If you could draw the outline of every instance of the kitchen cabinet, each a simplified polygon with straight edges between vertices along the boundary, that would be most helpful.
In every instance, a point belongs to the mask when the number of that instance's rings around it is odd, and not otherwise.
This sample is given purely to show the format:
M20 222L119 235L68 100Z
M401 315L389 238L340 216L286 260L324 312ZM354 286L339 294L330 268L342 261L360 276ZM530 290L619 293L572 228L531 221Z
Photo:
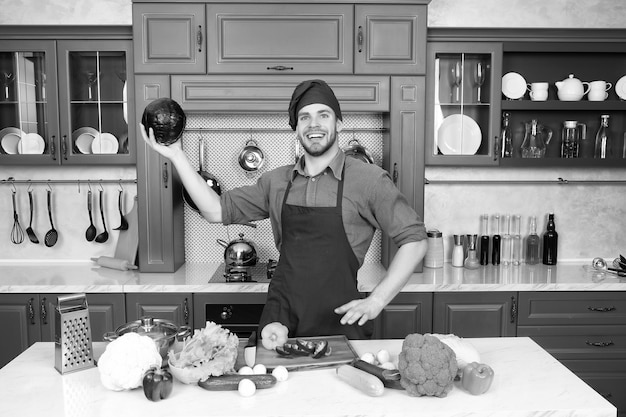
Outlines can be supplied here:
M386 306L375 321L374 339L404 339L408 334L417 333L423 334L432 332L432 306L433 298L432 293L400 293Z
M428 68L426 165L473 165L511 167L615 167L623 165L624 149L623 133L626 129L624 75L626 38L621 30L532 29L434 29L428 31ZM585 83L601 79L612 84L605 101L590 101L586 92L589 85L583 84L585 95L579 101L560 101L556 83L568 79L570 74ZM521 148L528 126L533 119L551 132L543 158L522 158ZM576 150L577 158L561 157L561 133L565 121L574 121L585 125L583 136ZM595 136L603 114L609 115L609 128L611 156L604 159L593 158ZM502 157L503 147L501 133L502 120L505 113L509 115L512 137L512 157ZM546 101L533 101L529 95L529 83L548 82L548 96ZM481 101L477 102L476 54L488 64L485 81L481 87ZM615 88L621 78L620 87Z
M529 336L606 398L618 407L621 416L625 414L626 405L626 297L620 292L524 292L520 294L518 328L518 336Z
M180 326L185 325L192 327L194 323L193 316L193 298L191 293L126 293L126 314L128 322L134 321L144 316L168 320Z
M0 294L0 324L5 331L4 340L0 349L0 368L36 342L41 341L54 341L55 323L55 308L59 294ZM103 336L105 332L114 330L126 322L124 303L124 295L117 293L89 293L87 297L91 327L92 341L104 341Z
M266 293L194 293L194 320L198 328L202 328L208 320L220 325L236 334L241 338L248 338L252 331L257 330L267 295Z
M0 28L0 36L3 40L0 49L0 70L2 86L0 106L0 163L10 165L84 165L135 164L135 141L128 138L127 103L133 101L132 78L127 81L127 74L132 74L130 29L104 27L99 29L73 28L46 29L26 27L8 33L8 28Z
M433 332L445 334L452 333L461 337L500 337L516 335L517 321L518 297L516 292L502 291L504 292L440 292L434 293L433 304Z

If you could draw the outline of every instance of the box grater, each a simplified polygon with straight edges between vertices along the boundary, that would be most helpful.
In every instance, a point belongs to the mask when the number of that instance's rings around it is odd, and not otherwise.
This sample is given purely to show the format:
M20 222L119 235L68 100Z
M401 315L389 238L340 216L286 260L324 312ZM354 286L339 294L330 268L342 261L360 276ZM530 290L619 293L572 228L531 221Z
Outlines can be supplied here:
M55 368L62 374L88 368L95 366L93 356L90 321L86 296L83 292L82 294L75 294L59 296L55 314Z

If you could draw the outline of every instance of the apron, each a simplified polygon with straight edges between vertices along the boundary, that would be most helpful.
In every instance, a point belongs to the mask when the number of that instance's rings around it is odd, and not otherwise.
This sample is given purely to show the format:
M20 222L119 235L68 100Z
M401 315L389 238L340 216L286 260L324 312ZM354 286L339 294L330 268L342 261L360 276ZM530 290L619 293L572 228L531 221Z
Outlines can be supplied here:
M351 339L363 339L370 338L373 332L373 321L368 321L364 326L352 325L343 325L339 322L342 315L334 313L334 309L352 300L362 298L357 289L357 274L359 264L346 235L342 218L342 200L345 171L338 185L336 207L307 207L286 204L291 185L289 180L282 204L281 222L283 234L279 261L268 289L267 301L260 321L260 329L270 322L278 321L290 328L289 337L337 335L342 334Z

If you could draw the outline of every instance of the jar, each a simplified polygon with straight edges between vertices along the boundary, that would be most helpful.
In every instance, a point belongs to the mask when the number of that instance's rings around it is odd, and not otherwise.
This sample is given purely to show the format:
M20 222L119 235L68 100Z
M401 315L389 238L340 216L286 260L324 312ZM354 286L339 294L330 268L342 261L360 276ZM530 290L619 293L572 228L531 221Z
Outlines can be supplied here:
M424 266L430 268L442 268L444 261L444 255L442 233L437 229L427 231L428 241L428 245L426 254L424 258Z

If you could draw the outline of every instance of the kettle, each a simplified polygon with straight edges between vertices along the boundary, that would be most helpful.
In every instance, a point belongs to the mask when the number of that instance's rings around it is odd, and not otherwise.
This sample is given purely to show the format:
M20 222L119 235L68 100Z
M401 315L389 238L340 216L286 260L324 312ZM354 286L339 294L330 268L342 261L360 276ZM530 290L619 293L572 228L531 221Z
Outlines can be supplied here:
M257 264L258 258L256 249L252 241L244 240L244 233L240 233L239 238L228 243L221 239L217 239L217 243L225 248L224 255L224 261L226 266L231 267L242 267L253 266Z
M574 77L574 74L569 74L568 78L564 79L563 81L559 81L555 83L557 90L557 95L560 101L577 101L581 100L584 95L589 91L589 82L582 82L577 78Z

